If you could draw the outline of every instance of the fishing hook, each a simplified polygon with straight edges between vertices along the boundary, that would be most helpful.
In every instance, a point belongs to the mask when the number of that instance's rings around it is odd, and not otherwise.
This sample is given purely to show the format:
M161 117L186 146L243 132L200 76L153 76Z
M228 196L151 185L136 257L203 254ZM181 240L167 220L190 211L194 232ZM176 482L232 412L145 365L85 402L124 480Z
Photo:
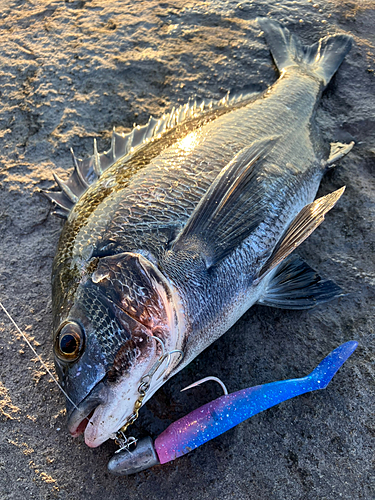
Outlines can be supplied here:
M137 420L140 408L142 407L142 403L150 386L152 378L165 360L167 358L167 363L165 368L157 378L158 381L161 376L164 376L170 364L171 354L176 353L180 353L183 359L184 354L182 350L176 349L166 352L165 344L161 339L151 334L150 337L160 344L162 349L162 354L152 367L149 372L142 377L138 389L139 396L135 403L133 413L128 418L126 422L117 432L114 437L115 441L120 447L116 452L117 453L123 450L127 450L130 454L129 446L138 442L133 436L126 437L125 433L127 428Z
M197 381L182 389L181 389L180 393L194 387L196 387L199 385L208 381L214 381L218 383L221 387L223 391L224 395L228 395L228 391L224 383L218 377L212 376L208 376L206 377L201 379Z

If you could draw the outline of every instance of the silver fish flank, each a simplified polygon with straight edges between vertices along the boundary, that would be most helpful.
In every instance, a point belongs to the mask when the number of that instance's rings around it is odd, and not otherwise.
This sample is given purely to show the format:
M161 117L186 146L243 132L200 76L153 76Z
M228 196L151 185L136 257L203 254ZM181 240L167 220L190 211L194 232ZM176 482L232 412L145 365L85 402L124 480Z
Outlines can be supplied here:
M305 309L341 296L341 289L332 281L324 279L293 252L318 226L343 193L344 188L314 201L323 174L351 149L354 144L324 144L314 121L315 110L322 92L350 49L351 37L344 35L329 36L310 46L305 46L284 27L269 19L258 19L281 76L263 95L227 97L216 103L193 100L157 120L153 118L143 127L137 127L128 135L113 134L111 150L99 155L95 143L93 156L85 160L74 158L74 172L66 184L56 177L60 190L46 193L55 205L57 214L66 218L53 268L54 347L56 367L62 386L76 406L67 401L71 435L84 434L87 445L96 447L114 435L155 392L158 388L225 332L255 303L282 308ZM144 380L145 398L140 398L139 388Z

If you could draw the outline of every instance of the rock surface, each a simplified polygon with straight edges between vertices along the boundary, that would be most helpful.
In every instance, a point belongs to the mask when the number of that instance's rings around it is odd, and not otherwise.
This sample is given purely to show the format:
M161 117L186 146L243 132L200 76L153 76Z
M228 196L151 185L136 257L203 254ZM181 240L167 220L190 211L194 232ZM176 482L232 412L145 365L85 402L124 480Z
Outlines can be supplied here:
M100 150L108 149L111 127L127 132L134 122L144 124L150 114L158 116L192 95L220 98L229 90L263 91L277 78L267 46L254 19L262 14L282 22L305 41L311 43L328 34L342 32L354 35L355 45L324 94L317 117L327 141L356 141L355 149L323 179L319 196L345 185L346 193L321 227L303 244L300 253L310 264L341 285L348 294L337 301L308 312L290 312L255 306L228 332L160 390L142 410L134 432L155 437L174 420L219 395L219 386L209 385L180 394L179 389L206 375L222 377L231 392L244 387L307 374L330 350L350 339L358 340L360 346L325 391L308 394L264 412L179 460L128 478L110 476L105 468L116 447L111 441L91 451L81 439L73 440L66 431L63 397L3 313L0 318L0 500L39 499L215 499L300 500L375 499L373 468L374 404L375 178L375 7L372 1L244 1L216 0L204 1L74 1L2 0L0 7L0 190L1 299L44 360L52 369L50 269L62 223L52 216L49 204L37 191L52 186L52 170L65 179L71 170L70 147L81 157L91 154L94 136L98 138Z

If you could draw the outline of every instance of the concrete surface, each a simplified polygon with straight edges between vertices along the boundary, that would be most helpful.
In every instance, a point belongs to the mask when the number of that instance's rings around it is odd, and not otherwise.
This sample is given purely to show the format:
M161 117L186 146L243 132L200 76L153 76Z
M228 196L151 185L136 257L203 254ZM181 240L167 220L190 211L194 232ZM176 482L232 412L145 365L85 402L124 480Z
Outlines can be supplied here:
M375 4L371 1L235 1L225 0L195 1L93 1L3 0L0 5L0 253L0 299L11 312L41 355L52 368L50 270L62 222L51 216L48 202L37 194L38 189L52 186L52 169L65 179L71 170L70 147L81 157L91 154L94 136L98 138L100 150L108 148L111 128L127 132L134 122L144 124L150 114L158 116L192 95L221 98L229 90L261 91L277 79L271 57L254 19L264 14L283 23L310 44L329 33L352 33L356 43L324 95L317 115L326 140L357 141L354 150L323 180L319 196L345 185L346 193L324 223L302 246L300 253L311 265L344 287L348 296L308 312L290 312L255 306L234 327L166 385L154 397L142 411L134 432L155 436L171 422L221 393L214 383L180 395L179 389L210 373L223 379L230 390L307 374L331 349L352 338L361 344L325 391L301 396L261 414L175 462L128 478L111 477L105 468L116 447L111 441L92 451L79 439L74 441L66 432L63 397L2 312L0 318L0 500L36 499L178 499L329 500L374 499L374 316L375 262L374 204L375 196Z

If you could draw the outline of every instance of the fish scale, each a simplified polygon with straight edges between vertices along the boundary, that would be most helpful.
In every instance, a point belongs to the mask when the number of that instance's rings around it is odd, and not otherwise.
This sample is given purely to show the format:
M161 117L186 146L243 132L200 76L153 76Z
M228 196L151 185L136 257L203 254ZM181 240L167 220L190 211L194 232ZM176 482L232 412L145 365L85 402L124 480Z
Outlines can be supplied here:
M284 144L276 145L270 160L282 165L284 160L293 157L293 149L297 143L298 155L302 155L298 140L298 130L303 129L310 119L320 88L319 83L313 80L310 84L311 90L305 85L304 99L299 100L289 93L291 85L297 86L297 94L302 93L302 82L294 75L292 84L288 78L280 92L289 98L281 102L277 99L277 107L274 103L274 92L268 92L263 102L259 103L258 109L241 109L216 120L210 127L197 132L197 145L189 155L175 154L181 147L179 142L165 151L147 167L134 176L127 187L107 199L102 209L94 211L83 231L83 235L78 234L76 239L81 251L85 241L92 246L92 240L101 241L104 247L111 241L124 251L131 251L135 249L147 249L158 258L169 240L172 229L183 225L216 176L237 152L247 145L250 137L255 140L265 135L276 135L282 133L282 126L289 126L287 115L283 112L283 123L276 123L271 119L280 111L279 107L289 109L289 116L301 115L301 107L307 112L298 123L295 119L288 135L297 137L291 144L292 152ZM151 226L147 232L147 217L152 217L160 224L166 222L170 224L171 229L163 238L158 227ZM183 186L190 181L190 189L187 194ZM193 172L196 178L193 184L189 176ZM298 205L291 217L297 213L302 206ZM316 170L320 171L319 157ZM195 170L198 162L200 166L200 171ZM284 205L286 200L281 200L280 205ZM279 210L274 210L277 219ZM215 151L215 156L211 156L211 151ZM141 219L142 229L138 228ZM86 233L91 235L87 241ZM242 127L237 126L240 121ZM131 216L127 216L131 209ZM174 167L170 170L171 163Z

